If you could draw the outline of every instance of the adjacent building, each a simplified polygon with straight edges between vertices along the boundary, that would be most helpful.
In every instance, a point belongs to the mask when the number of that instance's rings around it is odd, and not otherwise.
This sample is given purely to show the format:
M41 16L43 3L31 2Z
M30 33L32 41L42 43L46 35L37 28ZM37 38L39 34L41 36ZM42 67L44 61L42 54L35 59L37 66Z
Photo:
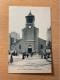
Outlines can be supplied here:
M15 45L17 41L18 42L20 39L20 38L19 34L14 31L14 32L9 33L9 51L11 48L11 46Z
M47 33L47 48L51 49L51 28L52 27L48 28Z

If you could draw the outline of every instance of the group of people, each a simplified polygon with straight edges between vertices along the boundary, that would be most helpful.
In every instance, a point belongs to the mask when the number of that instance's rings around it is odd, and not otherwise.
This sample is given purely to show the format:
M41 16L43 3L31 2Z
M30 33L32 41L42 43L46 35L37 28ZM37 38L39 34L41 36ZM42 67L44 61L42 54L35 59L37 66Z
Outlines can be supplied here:
M37 52L33 52L29 53L25 52L23 53L22 54L22 59L28 58L30 55L31 57ZM14 62L13 61L13 55L16 56L17 56L18 53L16 51L15 49L15 51L11 53L10 59L10 63ZM49 58L50 54L47 55L45 52L44 55L42 51L40 54L41 55L41 59L45 59Z
M27 52L23 52L25 53L22 53L22 59L25 59L27 56L27 59L30 55L32 57L34 54L34 52L33 52L29 54ZM13 61L13 55L16 56L17 56L16 53L18 52L14 53L16 52L12 52L11 54L10 52L10 63L14 62Z
M25 57L29 58L27 57L31 56L31 58L34 54L34 52L31 52L29 55L27 52L23 52L25 53L22 53L22 59L25 59Z
M45 59L50 58L50 56L51 52L46 52L46 49L43 53L43 51L38 52L41 53L38 55L41 55L41 59Z

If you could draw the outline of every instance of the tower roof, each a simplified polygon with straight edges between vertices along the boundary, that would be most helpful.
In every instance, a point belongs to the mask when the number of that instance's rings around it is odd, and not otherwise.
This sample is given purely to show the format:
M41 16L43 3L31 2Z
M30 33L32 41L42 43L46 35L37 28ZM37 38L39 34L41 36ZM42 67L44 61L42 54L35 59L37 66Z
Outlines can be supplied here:
M31 10L27 16L25 16L27 23L33 23L35 21L35 17L36 16L32 15Z
M32 16L34 17L34 15L32 15L31 10L28 15L25 17Z
M29 12L28 16L33 16L30 10L30 14Z

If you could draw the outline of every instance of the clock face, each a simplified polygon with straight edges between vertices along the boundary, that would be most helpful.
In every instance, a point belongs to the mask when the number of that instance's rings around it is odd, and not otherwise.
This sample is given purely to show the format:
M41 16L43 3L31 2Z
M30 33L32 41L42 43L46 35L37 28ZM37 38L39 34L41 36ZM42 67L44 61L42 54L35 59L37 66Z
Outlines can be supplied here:
M31 28L31 26L28 27Z

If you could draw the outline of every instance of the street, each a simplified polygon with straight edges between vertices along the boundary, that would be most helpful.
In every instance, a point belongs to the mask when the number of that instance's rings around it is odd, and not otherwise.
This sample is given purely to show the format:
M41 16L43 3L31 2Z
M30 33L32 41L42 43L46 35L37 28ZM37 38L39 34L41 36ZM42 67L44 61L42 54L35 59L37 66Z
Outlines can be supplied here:
M11 63L9 62L8 68L8 72L11 73L51 73L51 69L52 71L51 66L51 62L49 62L45 59L41 59L41 56L37 54L38 55L35 55L32 57L29 56L28 58L22 59L22 55L21 54L18 56L13 56L13 62ZM9 59L10 61L10 57L9 55Z

